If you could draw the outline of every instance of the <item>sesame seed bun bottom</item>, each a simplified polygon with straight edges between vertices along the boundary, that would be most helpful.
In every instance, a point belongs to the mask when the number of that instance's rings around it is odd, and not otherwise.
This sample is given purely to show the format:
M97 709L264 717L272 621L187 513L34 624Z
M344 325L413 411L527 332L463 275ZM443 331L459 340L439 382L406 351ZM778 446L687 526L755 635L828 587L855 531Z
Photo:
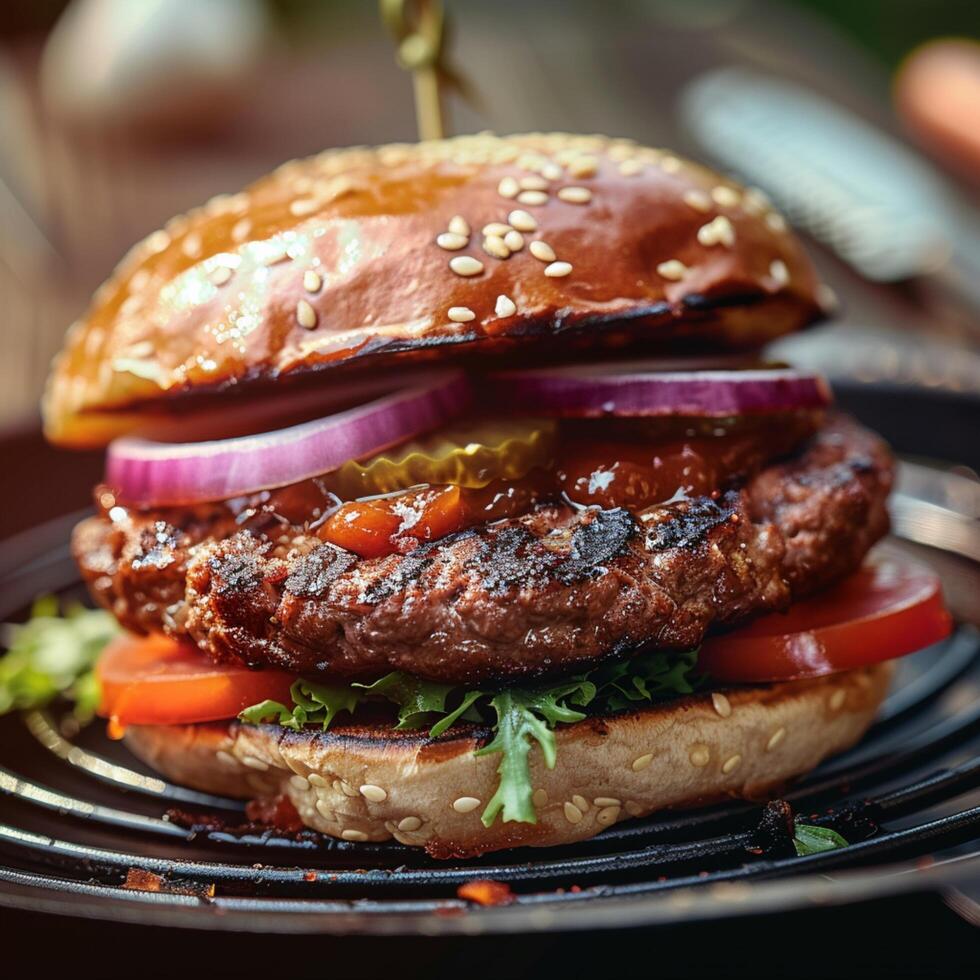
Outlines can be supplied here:
M499 756L475 757L474 750L489 734L470 725L433 740L418 732L395 732L376 726L337 726L328 731L295 732L272 725L252 726L235 721L192 725L129 727L125 743L138 757L177 783L239 799L287 795L307 827L348 841L399 841L441 858L466 857L515 846L552 846L589 838L617 822L668 808L694 807L727 798L761 800L776 794L789 781L857 742L869 727L887 691L893 665L887 663L822 678L742 688L683 698L637 712L587 720L556 729L557 766L548 771L537 748L529 756L537 824L497 822L485 829L479 817L496 788Z

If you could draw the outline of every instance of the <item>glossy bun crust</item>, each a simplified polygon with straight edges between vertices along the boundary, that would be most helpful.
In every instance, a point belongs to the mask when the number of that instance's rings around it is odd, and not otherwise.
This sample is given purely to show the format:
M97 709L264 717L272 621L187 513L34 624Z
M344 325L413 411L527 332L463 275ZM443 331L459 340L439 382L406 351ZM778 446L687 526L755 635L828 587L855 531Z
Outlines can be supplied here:
M249 386L332 367L316 384L333 384L338 371L384 370L394 359L431 361L521 351L521 357L559 355L564 350L641 344L649 348L679 337L724 347L752 347L820 317L818 280L800 245L763 196L661 150L597 136L533 134L501 138L483 134L429 143L331 151L284 165L239 194L220 196L153 233L130 251L73 328L53 367L43 407L47 434L58 443L92 445L134 426L142 411L174 405L174 396Z

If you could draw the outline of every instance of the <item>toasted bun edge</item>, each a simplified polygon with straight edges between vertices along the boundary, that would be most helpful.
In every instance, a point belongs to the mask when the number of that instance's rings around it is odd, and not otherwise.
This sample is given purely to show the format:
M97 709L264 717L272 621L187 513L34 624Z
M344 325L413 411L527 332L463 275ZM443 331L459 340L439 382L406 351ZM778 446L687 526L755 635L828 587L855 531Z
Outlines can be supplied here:
M307 827L348 841L399 841L439 857L465 857L516 846L553 846L585 839L620 821L665 809L696 806L726 798L762 800L828 757L852 746L866 732L887 691L893 665L887 663L826 677L686 697L634 713L591 719L556 729L557 765L548 771L537 748L530 755L537 824L496 822L486 829L479 817L496 788L499 757L473 755L487 733L469 729L432 740L420 733L398 733L356 726L298 733L272 725L255 726L232 722L169 726L133 726L126 731L126 743L138 757L176 783L237 798L289 797Z

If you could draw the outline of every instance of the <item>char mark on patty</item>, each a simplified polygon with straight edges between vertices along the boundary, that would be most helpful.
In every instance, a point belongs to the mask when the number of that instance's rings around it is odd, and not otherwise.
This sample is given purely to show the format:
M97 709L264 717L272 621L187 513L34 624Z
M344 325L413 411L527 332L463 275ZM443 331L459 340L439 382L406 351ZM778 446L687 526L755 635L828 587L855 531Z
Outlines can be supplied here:
M189 638L215 659L275 667L320 678L372 678L394 669L449 683L503 682L584 668L602 658L640 648L687 649L698 644L708 628L779 608L851 571L887 528L885 501L891 480L891 459L881 440L847 420L837 418L794 457L766 467L739 489L654 507L635 515L625 510L539 505L523 516L489 523L420 546L413 552L366 560L321 541L302 527L274 542L222 519L217 509L171 514L161 527L158 514L130 514L123 522L91 517L75 530L74 551L93 594L131 628Z
M653 514L646 536L646 547L652 551L663 551L679 548L690 548L700 544L715 527L731 519L737 512L739 493L730 490L720 500L713 497L702 497L687 501L678 507L664 508L658 513Z

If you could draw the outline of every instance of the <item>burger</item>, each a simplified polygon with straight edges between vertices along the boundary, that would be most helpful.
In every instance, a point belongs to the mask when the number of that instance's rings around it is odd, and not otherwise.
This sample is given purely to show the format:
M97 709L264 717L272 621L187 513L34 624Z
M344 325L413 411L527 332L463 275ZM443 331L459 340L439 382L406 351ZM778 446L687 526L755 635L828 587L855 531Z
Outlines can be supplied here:
M241 193L217 197L141 241L99 290L54 364L43 404L47 436L62 446L108 446L105 482L95 490L96 513L75 527L71 548L93 598L125 628L98 662L102 714L135 755L175 782L225 796L263 801L269 811L346 842L396 840L442 858L579 841L625 819L729 798L762 799L862 737L886 693L893 658L940 640L950 627L934 574L897 557L865 555L886 534L893 459L879 437L835 411L823 378L763 360L764 342L820 320L829 301L798 241L764 195L665 151L598 136L484 134L442 141L333 151L287 164Z

